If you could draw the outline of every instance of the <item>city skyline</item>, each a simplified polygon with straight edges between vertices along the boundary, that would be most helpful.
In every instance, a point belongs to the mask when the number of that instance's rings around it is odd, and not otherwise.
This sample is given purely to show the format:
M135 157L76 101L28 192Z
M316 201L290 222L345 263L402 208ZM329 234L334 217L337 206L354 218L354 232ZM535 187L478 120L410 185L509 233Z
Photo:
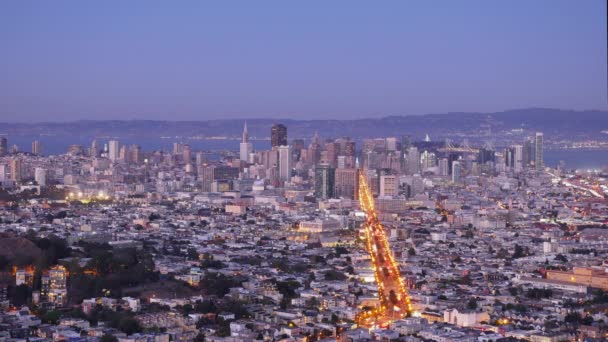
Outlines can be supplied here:
M381 6L366 7L352 2L291 7L280 3L258 6L242 2L240 6L208 5L193 2L175 6L134 3L115 5L84 4L70 1L29 5L25 2L3 2L0 6L0 37L6 43L0 69L4 77L0 82L2 121L36 122L51 119L65 121L87 119L167 119L188 120L261 117L288 118L357 118L449 112L493 112L512 108L545 107L568 109L607 109L605 1L518 1L494 4L482 1L444 2L442 7L416 2L389 2Z

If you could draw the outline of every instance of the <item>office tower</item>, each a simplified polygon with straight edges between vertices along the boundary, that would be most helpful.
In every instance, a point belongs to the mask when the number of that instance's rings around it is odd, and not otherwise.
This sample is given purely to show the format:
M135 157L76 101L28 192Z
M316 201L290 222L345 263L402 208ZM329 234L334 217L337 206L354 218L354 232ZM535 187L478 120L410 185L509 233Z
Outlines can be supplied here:
M521 172L523 169L523 153L524 149L522 145L515 145L513 146L514 154L514 171L517 172Z
M10 165L11 179L12 181L17 183L21 181L23 175L22 172L22 162L20 159L14 158L10 160Z
M200 165L205 163L206 159L204 154L202 153L204 152L196 152L195 157L196 161L196 165Z
M318 164L320 160L321 154L321 150L320 139L317 133L315 133L309 146L306 154L307 156L307 165L312 166Z
M192 158L192 152L191 148L189 144L183 144L182 147L181 153L183 162L187 164L191 162Z
M250 162L251 160L249 155L253 152L253 148L252 143L249 142L249 139L247 127L247 123L245 123L242 135L242 141L240 144L240 154L239 156L241 161Z
M535 135L535 170L540 171L544 169L543 150L543 133L539 132L538 131Z
M4 182L9 179L8 165L0 164L0 182Z
M386 148L388 152L396 151L398 146L397 145L397 138L395 137L389 137L387 138L386 139Z
M37 155L42 155L42 145L40 141L36 140L32 142L32 154Z
M175 142L173 144L173 155L178 155L182 153L182 151L183 145L181 143Z
M340 198L340 197L354 199L358 198L358 173L357 169L353 168L345 168L341 169L335 169L335 186L334 193L335 197Z
M284 146L288 145L287 140L287 127L281 124L276 124L272 126L271 131L271 144L272 148L279 148L280 146Z
M414 196L418 194L420 194L424 192L424 181L422 177L418 174L414 175L412 178L410 190L410 196Z
M515 159L514 154L515 153L514 148L510 147L512 148L506 148L503 153L503 163L506 167L510 168L514 168L514 163Z
M302 152L305 148L304 141L303 139L294 139L291 144L294 155L294 161L296 162L300 160L302 156Z
M288 181L291 177L292 162L291 147L286 145L278 147L279 157L279 179L282 181Z
M457 183L458 183L461 181L461 177L462 167L460 161L453 161L452 164L452 182Z
M401 156L402 158L406 155L407 151L411 146L411 141L409 136L402 136L401 139Z
M495 160L495 151L490 149L485 148L481 148L480 147L479 152L477 159L478 163L482 165L487 163L490 162L494 162Z
M138 145L131 145L129 151L129 160L133 163L137 164L141 164L143 161L143 154L140 146Z
M398 181L396 176L394 175L384 175L380 176L380 196L396 196L398 193Z
M335 167L337 160L338 153L339 147L336 143L332 142L329 142L325 144L325 155L324 162L328 164L333 167Z
M523 150L523 166L528 168L534 159L534 142L532 138L528 138L524 141Z
M329 165L325 164L319 164L315 169L315 198L320 199L326 199L334 197L335 178L335 169Z
M119 158L119 151L120 153L119 146L119 142L116 140L110 140L108 146L108 158L112 161L117 161Z
M130 162L126 144L120 147L119 153L119 157L118 159L127 163Z
M46 186L46 170L42 168L37 167L35 170L34 177L35 175L35 181L41 186Z
M2 156L8 153L8 141L7 137L4 136L0 136L0 156Z
M215 166L210 166L202 164L200 164L197 169L198 175L198 179L201 184L202 191L205 192L210 192L211 190L211 185L214 179L214 172Z
M89 156L94 158L99 156L100 152L97 140L93 140L90 147Z
M417 148L415 147L410 147L408 150L408 170L409 174L413 175L414 174L418 174L420 171L420 156Z
M430 168L435 167L436 163L436 158L435 154L426 150L421 154L420 159L423 172L424 171Z
M448 160L447 158L443 158L439 160L439 175L442 176L448 176L449 174Z
M347 163L346 158L349 158L347 157L343 155L337 157L337 168L345 168L347 167ZM348 166L351 167L353 166Z

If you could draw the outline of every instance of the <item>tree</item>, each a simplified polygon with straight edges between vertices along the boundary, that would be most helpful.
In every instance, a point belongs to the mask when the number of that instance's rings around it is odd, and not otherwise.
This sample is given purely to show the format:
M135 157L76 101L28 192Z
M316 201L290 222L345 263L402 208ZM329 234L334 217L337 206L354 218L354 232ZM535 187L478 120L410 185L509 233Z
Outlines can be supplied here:
M467 304L467 308L473 310L477 309L478 305L477 304L477 300L475 298L471 298L468 302Z
M51 324L55 325L58 324L61 314L57 311L48 311L41 317L41 321L46 324Z
M105 334L100 338L100 342L118 342L118 340L115 336L107 334Z
M516 244L514 249L513 258L514 259L524 257L525 255L523 247L519 246L521 245Z
M136 319L132 317L125 317L120 320L119 326L118 324L118 329L128 335L131 335L142 331L142 327Z
M18 307L22 306L26 304L31 295L31 292L28 286L24 284L18 286L9 288L8 295L9 300L14 306Z
M329 281L333 281L337 280L342 281L347 279L347 276L343 273L339 271L335 270L327 270L329 271L325 272L325 280Z
M415 256L416 254L416 252L414 248L413 247L409 247L411 248L408 251L408 255L411 256Z
M205 335L201 332L199 332L196 337L195 337L193 341L196 342L205 342L206 340L206 339Z
M555 260L562 261L560 262L567 263L568 261L568 260L565 256L560 253L556 255Z

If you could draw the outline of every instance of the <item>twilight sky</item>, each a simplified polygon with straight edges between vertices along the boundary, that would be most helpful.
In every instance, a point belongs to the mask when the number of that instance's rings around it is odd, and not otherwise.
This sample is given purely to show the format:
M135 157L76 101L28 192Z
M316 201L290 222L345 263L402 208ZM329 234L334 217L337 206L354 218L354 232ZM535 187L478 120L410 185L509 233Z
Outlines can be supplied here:
M352 118L465 111L492 111L528 107L548 107L566 109L607 109L606 9L604 0L516 0L500 1L474 0L342 1L56 1L0 0L0 121L51 121L85 119L160 119L177 120L266 117L283 118Z

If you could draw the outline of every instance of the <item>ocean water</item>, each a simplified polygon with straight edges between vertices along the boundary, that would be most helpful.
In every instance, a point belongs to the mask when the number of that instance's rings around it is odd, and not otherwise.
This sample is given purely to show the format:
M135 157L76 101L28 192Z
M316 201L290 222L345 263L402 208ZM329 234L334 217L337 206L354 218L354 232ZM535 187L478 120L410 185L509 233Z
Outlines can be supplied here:
M567 169L596 169L608 167L608 150L547 150L543 152L546 166L556 167L563 160ZM181 142L189 144L195 151L200 150L207 151L230 150L238 151L240 140L236 139L212 140L192 140L188 139L184 140L153 138L144 138L140 139L130 138L120 138L120 143L129 145L134 144L139 144L145 151L158 150L171 151L174 142ZM84 146L85 148L90 146L92 139L76 135L73 137L57 137L39 136L35 137L23 136L9 136L9 146L15 144L23 151L31 151L31 142L36 139L42 142L44 155L55 154L61 154L66 152L69 145L74 144L79 144ZM254 140L252 142L255 150L270 149L270 141L266 140ZM103 139L98 139L98 142L101 146L108 141Z

